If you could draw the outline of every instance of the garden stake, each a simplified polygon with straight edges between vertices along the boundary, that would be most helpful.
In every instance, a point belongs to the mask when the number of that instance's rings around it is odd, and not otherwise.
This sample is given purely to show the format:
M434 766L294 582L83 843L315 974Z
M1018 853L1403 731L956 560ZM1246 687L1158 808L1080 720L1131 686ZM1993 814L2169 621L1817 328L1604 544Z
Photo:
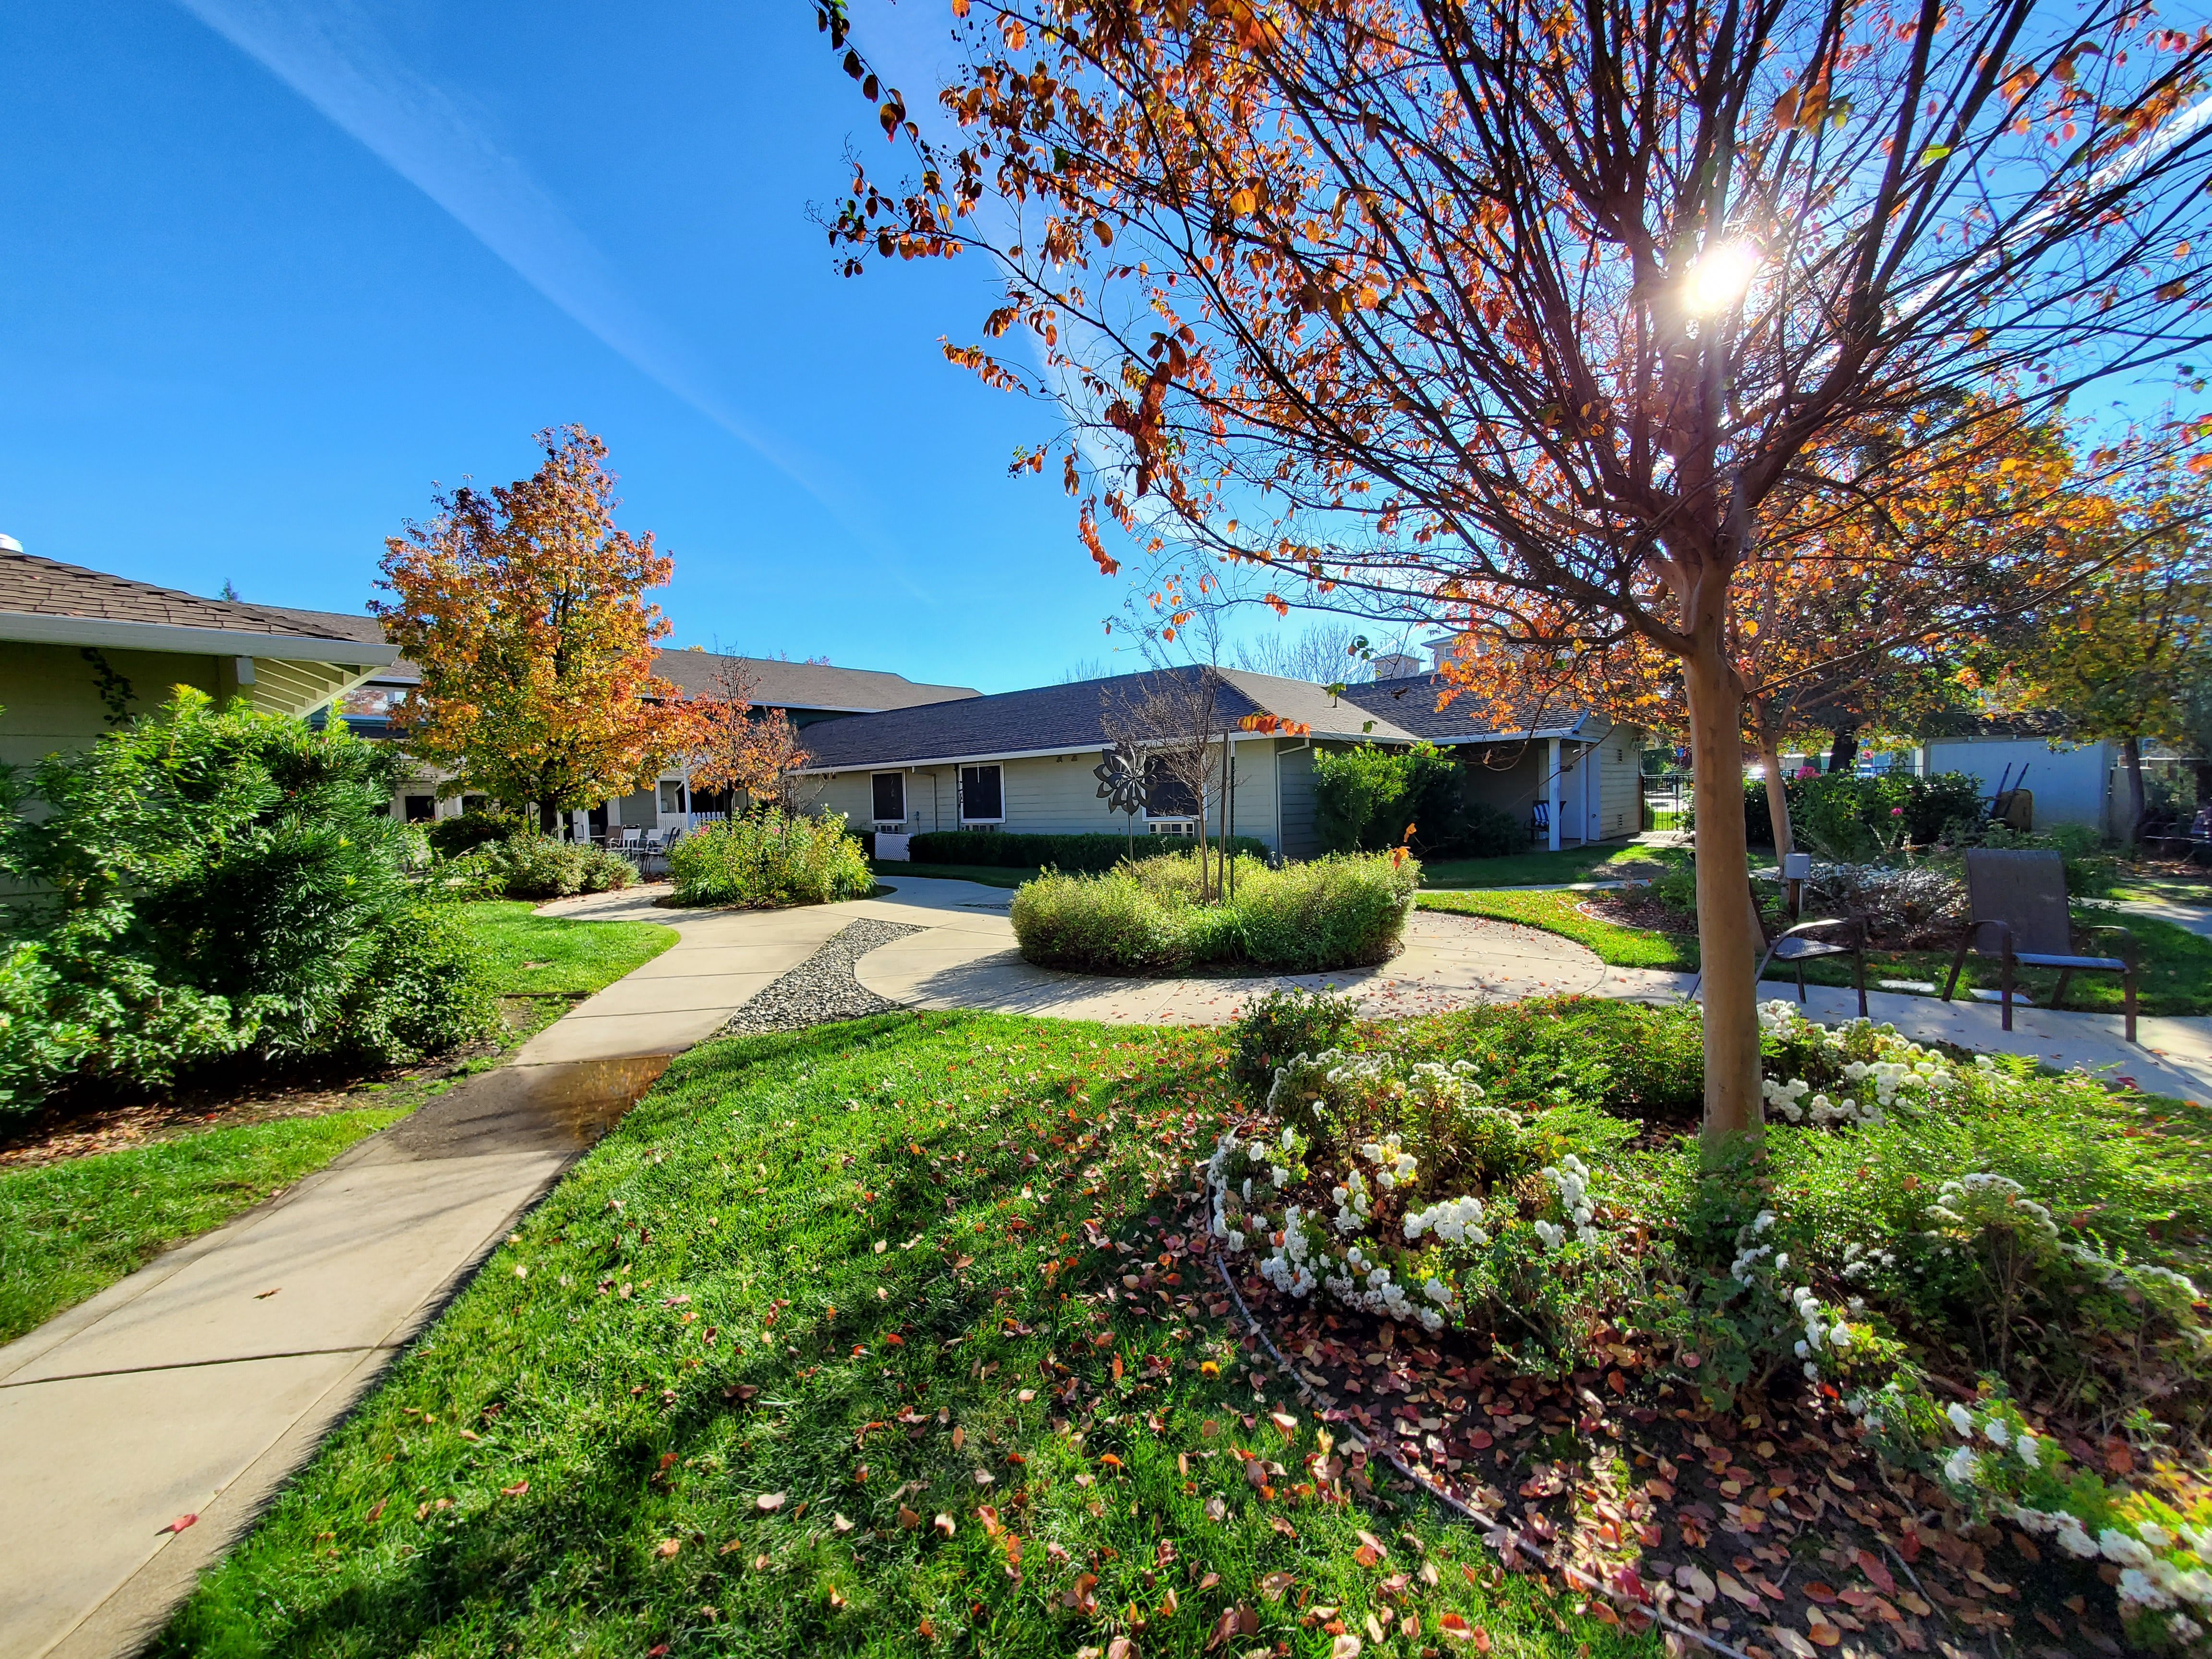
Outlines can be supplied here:
M1561 1575L1577 1587L1598 1594L1684 1638L1730 1659L1750 1659L1747 1655L1675 1619L1655 1605L1626 1596L1599 1580L1592 1579L1568 1561L1559 1564ZM1280 1372L1318 1417L1340 1407L1310 1387L1282 1355L1246 1304L1218 1249L1209 1249L1215 1270L1247 1325ZM1379 1448L1364 1435L1356 1437L1358 1447L1379 1454L1399 1474L1440 1502L1494 1534L1506 1530L1502 1522L1471 1506L1407 1464L1386 1446ZM1500 1555L1499 1565L1511 1571Z

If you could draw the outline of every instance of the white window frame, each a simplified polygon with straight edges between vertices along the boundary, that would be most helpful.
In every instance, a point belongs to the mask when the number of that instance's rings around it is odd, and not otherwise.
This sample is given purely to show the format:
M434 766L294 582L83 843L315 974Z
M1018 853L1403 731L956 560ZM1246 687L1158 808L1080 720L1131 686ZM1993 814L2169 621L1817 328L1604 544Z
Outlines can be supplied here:
M1003 763L980 763L972 764L963 763L956 767L955 779L958 817L961 827L1000 825L1006 823L1006 780ZM999 773L1000 811L998 816L988 817L971 817L968 814L963 774L969 770L980 771L988 768Z
M891 770L870 773L871 812L874 811L876 787L879 781L886 777L895 779L899 785L901 812L896 818L886 818L876 814L871 820L878 829L887 826L904 823L908 819L907 777L903 771ZM1003 791L1003 775L1000 786Z

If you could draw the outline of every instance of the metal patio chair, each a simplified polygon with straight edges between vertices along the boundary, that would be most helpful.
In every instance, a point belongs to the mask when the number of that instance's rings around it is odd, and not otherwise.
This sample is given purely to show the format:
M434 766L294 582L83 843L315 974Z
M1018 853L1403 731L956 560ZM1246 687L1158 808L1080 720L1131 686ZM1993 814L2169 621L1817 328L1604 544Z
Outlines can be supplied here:
M1808 988L1804 969L1805 963L1833 957L1851 957L1859 1018L1869 1018L1866 981L1865 944L1867 930L1863 918L1848 908L1842 915L1800 922L1784 930L1769 943L1754 974L1754 985L1763 982L1767 969L1777 961L1794 969L1801 1006L1808 1003ZM1764 940L1765 922L1758 903L1756 889L1747 882L1747 891ZM1686 993L1686 1000L1695 1001L1702 981L1702 968ZM1840 939L1815 938L1816 933L1832 929L1844 930Z
M1966 864L1971 919L1963 932L1942 996L1953 1000L1968 951L1998 958L2002 1029L2011 1031L2016 968L2022 966L2056 969L2059 975L2049 1005L2057 1010L2075 972L2118 973L2123 983L2126 1041L2137 1041L2137 970L2133 933L2120 926L2099 926L2081 928L2083 933L2116 935L2122 952L2117 957L2079 954L2067 898L2063 858L2057 851L1982 849L1968 849Z

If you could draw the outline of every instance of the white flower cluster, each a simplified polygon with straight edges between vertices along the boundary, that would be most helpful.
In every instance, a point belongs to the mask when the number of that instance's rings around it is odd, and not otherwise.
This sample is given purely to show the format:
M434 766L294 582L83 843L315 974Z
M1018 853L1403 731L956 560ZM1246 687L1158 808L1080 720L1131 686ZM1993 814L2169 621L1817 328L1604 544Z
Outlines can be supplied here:
M1473 1243L1481 1247L1491 1243L1490 1236L1480 1228L1486 1213L1480 1199L1469 1195L1440 1201L1406 1217L1403 1226L1404 1236L1408 1243L1416 1243L1426 1232L1450 1243Z
M1435 1062L1420 1062L1413 1066L1406 1083L1409 1102L1432 1113L1441 1113L1482 1098L1485 1091L1474 1079L1478 1070L1471 1062L1462 1060L1447 1065Z
M1404 1287L1394 1281L1389 1266L1371 1261L1356 1245L1347 1251L1345 1273L1329 1275L1324 1282L1332 1293L1347 1304L1364 1310L1406 1322L1418 1322L1431 1333L1443 1328L1443 1316L1436 1309L1419 1306L1407 1297ZM1432 1277L1425 1288L1430 1298L1449 1307L1451 1298L1449 1290Z
M1327 1111L1367 1100L1388 1089L1392 1082L1389 1057L1382 1054L1347 1054L1339 1049L1328 1049L1316 1055L1298 1054L1276 1071L1265 1105L1268 1115L1288 1119L1294 1110Z
M1834 1123L1859 1122L1878 1127L1887 1122L1886 1103L1869 1103L1847 1095L1833 1099L1825 1092L1813 1092L1811 1085L1801 1079L1781 1083L1771 1079L1762 1081L1762 1093L1766 1102L1790 1123L1810 1122L1817 1127ZM1809 1105L1800 1103L1808 1093L1813 1094Z
M1873 1061L1852 1059L1841 1068L1853 1091L1817 1092L1803 1079L1762 1081L1762 1097L1789 1121L1821 1126L1851 1123L1882 1125L1892 1109L1919 1110L1937 1093L1957 1082L1956 1071L1941 1055L1899 1036L1893 1026L1857 1020L1832 1030L1806 1019L1788 1000L1776 1000L1759 1005L1762 1030L1839 1053L1850 1049L1862 1026L1870 1032L1877 1056ZM1991 1072L1994 1063L1984 1055L1977 1062L1984 1075Z
M1855 1241L1846 1244L1840 1274L1845 1279L1862 1279L1878 1270L1893 1268L1896 1265L1896 1257L1893 1252L1869 1249Z
M1364 1143L1359 1149L1360 1155L1376 1169L1376 1182L1386 1190L1393 1188L1399 1182L1410 1179L1417 1170L1417 1162L1412 1154L1404 1152L1400 1134L1393 1131L1381 1140Z
M1588 1196L1592 1173L1578 1157L1570 1152L1563 1158L1559 1166L1545 1166L1540 1174L1553 1185L1567 1218L1565 1225L1539 1219L1531 1224L1548 1251L1556 1252L1562 1249L1570 1236L1583 1243L1596 1243L1603 1237L1594 1223L1594 1211Z
M1794 1346L1808 1379L1817 1379L1820 1374L1819 1360L1829 1349L1839 1353L1850 1348L1859 1334L1845 1320L1834 1316L1808 1285L1789 1285L1779 1277L1789 1269L1790 1255L1758 1240L1777 1224L1774 1211L1763 1209L1737 1234L1737 1255L1731 1264L1731 1276L1741 1285L1752 1287L1762 1273L1775 1276L1774 1291L1787 1302L1806 1334ZM1855 1311L1861 1304L1855 1301L1850 1306Z
M1304 1231L1300 1206L1292 1204L1287 1210L1283 1231L1276 1237L1274 1251L1261 1263L1260 1273L1273 1285L1291 1296L1301 1298L1310 1294L1318 1281L1310 1263L1310 1243Z
M1242 1252L1245 1244L1245 1234L1230 1224L1225 1210L1229 1183L1227 1166L1241 1145L1233 1131L1223 1134L1207 1165L1208 1185L1212 1195L1211 1229L1213 1236L1223 1240L1232 1252Z
M1368 1223L1372 1198L1362 1173L1355 1167L1348 1172L1343 1183L1332 1188L1332 1197L1339 1206L1335 1224L1340 1233L1348 1236L1362 1231Z
M2001 1211L2026 1216L2035 1231L2051 1240L2059 1237L2058 1228L2047 1206L2023 1196L2025 1189L2019 1182L1996 1173L1983 1171L1942 1182L1928 1214L1935 1218L1963 1226L1985 1225L1990 1218L1979 1214L1971 1218L1964 1212L1981 1209L1992 1201Z
M1252 1163L1267 1164L1274 1188L1280 1191L1299 1175L1298 1160L1303 1146L1291 1127L1283 1127L1279 1138L1271 1141L1262 1136L1247 1143L1247 1155ZM1244 1186L1244 1196L1249 1200L1251 1181L1248 1178Z

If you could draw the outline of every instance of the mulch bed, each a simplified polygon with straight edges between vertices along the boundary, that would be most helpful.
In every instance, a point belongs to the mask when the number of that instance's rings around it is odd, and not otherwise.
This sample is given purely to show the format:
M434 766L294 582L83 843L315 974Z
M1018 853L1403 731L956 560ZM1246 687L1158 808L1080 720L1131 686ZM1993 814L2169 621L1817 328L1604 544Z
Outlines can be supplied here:
M1337 1432L1344 1448L1332 1473L1347 1495L1386 1503L1416 1500L1417 1486L1384 1455L1497 1523L1486 1536L1504 1570L1532 1575L1583 1613L1643 1629L1653 1607L1727 1650L1760 1659L1917 1654L1972 1659L2005 1654L2119 1656L2124 1645L2111 1589L2118 1569L2072 1563L2014 1529L1971 1523L1935 1483L1886 1471L1862 1445L1860 1427L1828 1389L1782 1377L1764 1405L1718 1412L1665 1375L1674 1364L1626 1333L1601 1332L1607 1364L1558 1378L1528 1376L1474 1337L1446 1337L1287 1297L1238 1265L1235 1286L1256 1328L1243 1337L1256 1415L1284 1386L1259 1333L1296 1369L1291 1384ZM1179 1217L1185 1232L1163 1240L1177 1265L1208 1254L1202 1205ZM2122 1469L2130 1454L2118 1442L2096 1449L2062 1432L2058 1437L2084 1465ZM1215 1318L1237 1319L1237 1301L1218 1292L1205 1298ZM1687 1651L1691 1641L1668 1631L1669 1651Z

